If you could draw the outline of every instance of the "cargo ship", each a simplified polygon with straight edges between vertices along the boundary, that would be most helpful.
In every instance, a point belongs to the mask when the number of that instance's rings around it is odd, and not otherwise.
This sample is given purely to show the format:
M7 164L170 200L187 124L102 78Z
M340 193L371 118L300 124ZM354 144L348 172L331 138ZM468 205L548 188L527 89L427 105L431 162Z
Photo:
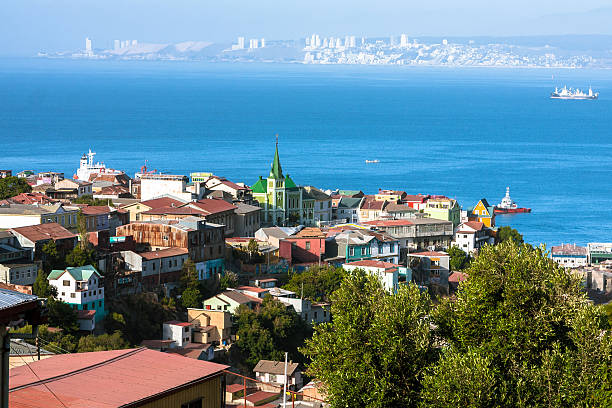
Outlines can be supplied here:
M497 214L522 213L530 213L532 209L528 208L519 208L515 202L511 198L509 192L509 186L506 189L506 195L502 199L500 203L494 208L494 212Z
M555 88L555 92L552 92L550 98L553 99L576 100L594 100L598 99L599 93L594 93L590 86L587 94L579 89L568 88L565 86L561 89Z

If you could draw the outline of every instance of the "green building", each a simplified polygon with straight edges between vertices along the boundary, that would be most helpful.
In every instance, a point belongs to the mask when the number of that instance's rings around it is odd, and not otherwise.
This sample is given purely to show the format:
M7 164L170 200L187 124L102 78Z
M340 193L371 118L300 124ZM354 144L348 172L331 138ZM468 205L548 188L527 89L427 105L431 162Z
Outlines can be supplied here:
M269 225L284 226L301 224L308 225L314 225L314 198L307 194L302 187L297 186L288 174L284 176L280 162L277 143L274 157L269 175L265 180L261 175L259 179L251 188L253 193L253 197L263 209L262 214L262 225Z

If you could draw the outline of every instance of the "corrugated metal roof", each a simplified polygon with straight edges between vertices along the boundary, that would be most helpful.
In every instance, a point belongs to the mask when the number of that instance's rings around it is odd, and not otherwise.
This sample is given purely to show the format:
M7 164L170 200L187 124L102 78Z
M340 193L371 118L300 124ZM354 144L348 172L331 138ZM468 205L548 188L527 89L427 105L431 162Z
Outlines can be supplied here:
M16 306L20 304L36 301L39 297L33 295L29 295L14 291L0 288L0 310L10 308Z

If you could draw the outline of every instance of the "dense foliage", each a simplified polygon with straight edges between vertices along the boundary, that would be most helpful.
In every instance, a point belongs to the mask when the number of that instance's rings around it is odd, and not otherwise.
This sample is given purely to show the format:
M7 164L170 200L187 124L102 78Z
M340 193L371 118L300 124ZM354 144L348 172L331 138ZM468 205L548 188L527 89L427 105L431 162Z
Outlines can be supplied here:
M57 290L54 286L50 285L47 277L49 275L42 270L39 270L35 281L32 288L33 294L41 298L46 298L53 297L57 295Z
M78 330L77 315L76 311L68 304L51 297L47 299L48 317L48 322L50 326L60 328L65 332L74 332Z
M220 291L224 291L228 288L233 288L237 287L239 282L238 277L239 276L235 273L230 271L226 271L222 277L221 275L219 286L220 284Z
M497 231L496 242L500 243L508 241L512 241L518 244L522 244L524 242L523 237L517 230L512 228L509 226L501 226Z
M87 204L91 206L113 206L112 200L110 199L101 199L93 198L93 195L82 195L82 196L72 200L71 199L72 203L79 204Z
M448 251L450 258L450 269L453 271L459 271L463 269L468 266L469 260L468 255L462 250L456 246L452 246Z
M239 308L236 318L237 334L238 338L237 345L251 370L260 359L279 360L284 359L284 352L288 352L291 360L298 362L304 362L303 356L298 350L304 343L304 339L310 335L309 327L293 309L288 309L285 305L269 296L267 296L260 307L256 311L243 306Z
M156 294L150 293L144 293L135 295L123 296L111 299L107 299L107 305L109 312L104 322L106 332L111 334L119 330L131 344L139 344L145 339L160 339L162 332L162 325L164 321L175 320L179 319L179 315L172 302L160 302Z
M337 292L332 295L332 308L333 322L317 325L313 338L307 341L303 352L313 360L307 372L324 383L332 407L396 407L413 406L419 401L420 381L423 371L435 355L428 319L430 307L429 298L414 285L403 285L396 295L387 294L378 279L358 270L348 275Z
M116 331L112 334L105 334L97 336L84 336L79 339L77 348L79 353L82 352L91 352L98 351L115 350L129 348L129 344L123 337L120 331Z
M612 335L604 308L592 305L587 301L577 276L552 261L543 250L509 239L498 245L483 248L466 271L469 277L461 286L456 298L443 301L429 312L429 304L414 287L402 288L397 296L384 294L375 282L350 275L332 297L333 324L320 325L305 349L305 354L313 359L308 371L323 382L333 407L401 407L405 406L448 407L464 406L477 407L595 407L612 406Z
M313 266L300 273L294 272L289 273L289 282L282 287L296 293L301 297L303 292L303 297L315 301L328 300L330 295L339 288L342 281L347 273L341 268L330 266Z
M5 199L13 197L22 193L28 193L32 191L31 187L24 178L19 178L14 176L10 176L12 177L0 178L0 199Z
M89 246L85 246L77 245L74 249L67 254L65 260L65 266L76 267L87 265L96 265L96 253L94 249Z

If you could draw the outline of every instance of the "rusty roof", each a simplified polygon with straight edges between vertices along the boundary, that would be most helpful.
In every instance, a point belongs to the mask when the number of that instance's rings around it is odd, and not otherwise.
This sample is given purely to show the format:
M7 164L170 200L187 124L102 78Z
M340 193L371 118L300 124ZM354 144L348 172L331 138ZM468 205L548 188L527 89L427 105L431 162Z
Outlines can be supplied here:
M72 233L57 223L47 223L10 229L14 232L21 235L32 242L35 242L52 239L54 240L76 238L76 235Z
M221 199L203 199L185 205L187 206L196 207L206 213L206 215L210 215L227 211L234 211L237 207L232 204L225 201Z
M179 200L171 197L162 197L153 199L149 200L143 201L140 204L147 206L153 209L164 207L177 207L181 206L185 204L185 202Z
M85 215L97 215L108 214L113 210L111 207L107 206L86 206L81 209L82 213Z
M133 349L57 355L19 367L10 370L10 395L11 407L20 408L60 408L64 406L98 408L107 408L123 406L138 402L155 401L172 392L195 385L209 377L221 374L229 366L191 359L186 359L178 355L160 352L143 348ZM53 396L48 389L53 391Z
M138 255L147 260L151 260L156 259L184 255L188 255L188 250L184 248L168 248L159 250L140 253Z
M257 364L253 370L253 372L260 372L276 374L284 374L285 364L284 362L267 360L260 360ZM299 366L299 363L288 362L287 367L287 374L292 376Z

